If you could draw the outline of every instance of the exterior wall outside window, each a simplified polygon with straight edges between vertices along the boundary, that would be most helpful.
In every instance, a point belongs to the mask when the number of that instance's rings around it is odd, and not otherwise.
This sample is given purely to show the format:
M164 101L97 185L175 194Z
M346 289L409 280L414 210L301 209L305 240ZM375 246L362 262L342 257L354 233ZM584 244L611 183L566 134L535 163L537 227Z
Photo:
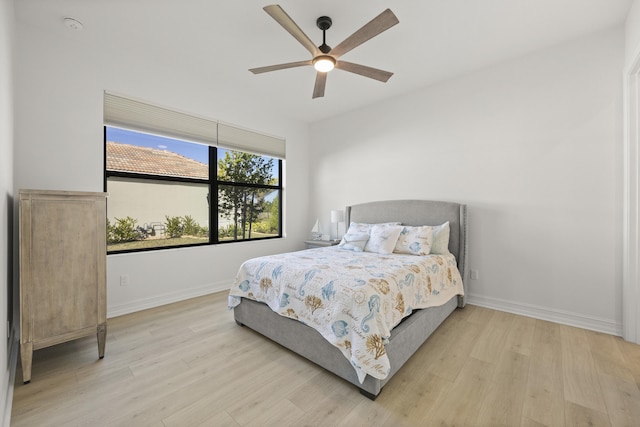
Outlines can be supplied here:
M110 177L107 181L107 190L109 194L107 205L107 215L112 224L116 222L115 218L124 218L128 216L137 220L137 225L157 223L164 223L166 220L165 216L190 216L201 226L209 226L208 207L209 186L201 184L177 182L169 182L145 180L145 181L119 177Z

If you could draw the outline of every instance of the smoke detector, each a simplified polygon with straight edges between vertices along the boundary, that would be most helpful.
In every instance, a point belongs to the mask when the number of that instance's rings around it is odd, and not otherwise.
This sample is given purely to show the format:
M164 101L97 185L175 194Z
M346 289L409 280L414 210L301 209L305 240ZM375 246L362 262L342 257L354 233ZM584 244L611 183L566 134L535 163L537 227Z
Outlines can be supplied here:
M82 23L76 19L75 19L71 17L65 17L63 20L65 26L75 31L80 31L84 28Z

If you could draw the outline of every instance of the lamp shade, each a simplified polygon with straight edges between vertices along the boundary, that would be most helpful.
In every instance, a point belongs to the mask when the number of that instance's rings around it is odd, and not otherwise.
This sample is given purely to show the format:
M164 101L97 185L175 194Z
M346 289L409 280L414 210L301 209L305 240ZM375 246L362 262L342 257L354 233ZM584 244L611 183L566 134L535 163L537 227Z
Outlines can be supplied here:
M340 210L332 210L331 213L331 221L332 223L336 223L344 221L344 211Z

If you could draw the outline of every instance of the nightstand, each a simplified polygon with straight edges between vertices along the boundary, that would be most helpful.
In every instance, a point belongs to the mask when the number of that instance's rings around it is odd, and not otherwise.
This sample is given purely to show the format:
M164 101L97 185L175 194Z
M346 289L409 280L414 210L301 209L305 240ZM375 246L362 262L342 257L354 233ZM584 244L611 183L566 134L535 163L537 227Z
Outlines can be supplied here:
M336 245L340 243L340 240L307 240L305 241L304 242L307 250L308 249L315 248L332 246Z

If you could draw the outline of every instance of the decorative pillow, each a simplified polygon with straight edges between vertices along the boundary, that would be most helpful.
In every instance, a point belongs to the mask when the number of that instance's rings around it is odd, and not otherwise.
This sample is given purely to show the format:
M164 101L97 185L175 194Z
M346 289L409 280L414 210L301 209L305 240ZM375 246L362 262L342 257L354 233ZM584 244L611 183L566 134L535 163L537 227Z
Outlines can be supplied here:
M363 252L366 244L369 239L369 233L363 233L357 234L353 233L348 233L343 236L342 240L338 246L342 249L349 250L356 252Z
M400 225L400 222L392 222L376 224L370 223L361 223L351 222L348 230L346 234L370 234L371 228L375 225Z
M394 253L408 254L421 256L428 255L430 252L433 241L433 227L429 226L403 226L402 230L395 246Z
M371 229L369 240L366 245L365 251L369 252L373 252L381 254L392 254L399 236L403 228L401 225L386 225L376 224Z
M366 234L368 235L371 229L371 228L374 224L361 223L351 222L348 229L346 234Z
M365 234L369 235L372 227L377 224L365 223L361 223L351 222L346 234L347 235L349 234L354 235L361 234ZM379 225L400 225L400 222L391 222L389 223L384 223ZM343 237L341 244L345 242Z
M430 253L433 254L448 254L450 253L448 248L450 231L450 226L448 221L438 226L434 226L433 229L434 235Z

